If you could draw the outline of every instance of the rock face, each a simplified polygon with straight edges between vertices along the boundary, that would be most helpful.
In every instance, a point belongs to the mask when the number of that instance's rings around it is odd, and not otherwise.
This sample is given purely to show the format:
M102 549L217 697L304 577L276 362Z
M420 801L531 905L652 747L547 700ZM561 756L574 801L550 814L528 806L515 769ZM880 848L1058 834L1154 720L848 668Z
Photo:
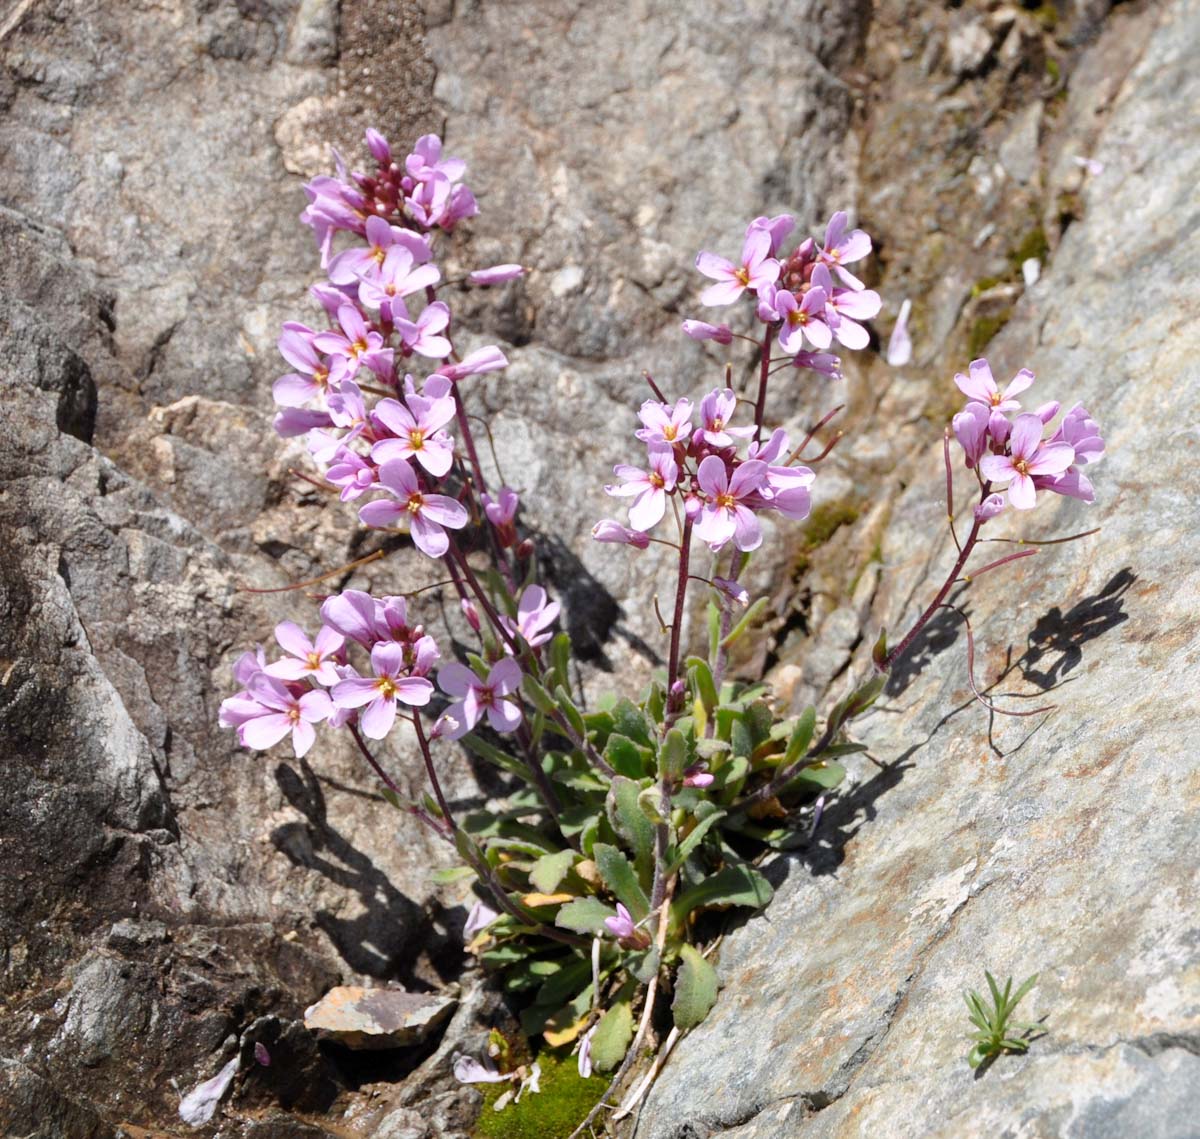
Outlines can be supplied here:
M997 347L1079 395L1109 428L1113 454L1098 473L1103 541L1023 561L971 608L988 676L1011 638L1026 686L1067 681L1049 722L997 723L990 752L977 706L964 710L960 654L926 655L865 731L885 768L830 811L820 847L775 871L788 879L773 909L725 942L725 998L667 1066L641 1124L651 1134L700 1134L745 1123L746 1134L887 1132L925 1133L926 1107L952 1135L964 1096L994 1121L1095 1134L1165 1134L1187 1087L1198 997L1185 907L1196 788L1185 763L1191 569L1185 473L1151 465L1189 446L1194 240L1187 195L1199 147L1179 115L1196 0L1174 0L1157 13L1117 8L1094 47L1107 2L1078 3L1054 35L1023 9L852 2L638 4L180 0L168 5L47 0L0 15L0 721L6 782L0 805L0 1132L25 1137L110 1137L122 1126L173 1130L179 1095L241 1053L241 1071L219 1117L223 1136L412 1134L462 1134L478 1097L448 1077L453 1042L476 1051L497 1007L468 991L444 1038L396 1069L351 1069L302 1027L303 1010L340 982L439 987L461 971L462 896L429 880L453 855L388 808L351 751L325 745L306 762L243 754L215 723L234 657L298 610L295 594L245 594L313 577L364 553L348 517L287 475L304 454L269 432L277 325L299 316L317 265L309 233L297 224L301 177L325 169L329 143L355 154L368 123L401 141L435 128L468 160L484 212L451 249L459 268L519 259L534 272L502 293L468 293L456 310L475 341L511 345L514 367L480 391L510 480L526 489L543 565L589 670L588 691L647 674L661 646L643 588L662 563L588 543L610 464L627 460L643 368L680 395L718 382L727 354L681 340L677 321L696 312L695 249L733 249L748 216L792 209L811 227L852 198L882 247L874 267L892 314L904 290L913 296L917 363L944 381L979 335L1011 321ZM755 571L774 609L749 673L774 664L777 690L799 702L822 695L855 653L860 617L902 626L940 508L926 443L945 421L945 395L917 373L868 363L850 373L846 393L780 385L771 414L798 427L846 397L849 424L890 423L834 453L818 482L822 514ZM980 983L983 968L1044 975L1028 1007L1049 1016L1049 1036L968 1088L957 990ZM422 561L402 552L343 583L399 591L424 581ZM451 797L476 803L504 786L462 758L448 774ZM1045 257L1066 234L1036 289L1023 297L1012 255ZM1107 171L1089 188L1072 156L1095 153ZM420 778L402 743L390 759L403 782ZM1073 1081L1102 1090L1063 1099ZM1142 326L1129 324L1131 278Z
M1187 0L1162 7L1160 25L1122 90L1095 152L1106 168L1086 193L1084 219L1069 228L1043 281L1025 296L991 354L999 376L1026 364L1039 375L1038 398L1080 399L1107 428L1109 449L1092 509L1063 499L1005 524L1004 534L1053 534L1103 527L1086 545L1049 547L960 593L975 630L978 674L1002 708L1058 705L1049 715L1018 719L990 716L968 697L962 628L956 619L938 627L939 653L922 652L894 678L881 709L861 726L873 758L813 849L773 868L782 885L769 912L748 922L724 943L719 967L726 986L710 1019L679 1046L647 1103L638 1135L738 1137L1013 1134L1180 1137L1193 1134L1200 1093L1200 961L1196 913L1200 788L1193 752L1196 704L1191 678L1200 638L1195 612L1200 570L1192 536L1200 520L1187 486L1196 439L1192 407L1200 390L1195 184L1200 174L1200 131L1171 126L1176 107L1200 100L1192 59L1200 48L1200 7ZM929 549L943 511L938 455L929 447L896 506L882 545L885 584L875 600L874 620L901 631L953 561L948 537ZM1040 974L1020 1013L1045 1025L1026 1057L1003 1057L979 1080L964 1064L968 1029L960 992L982 986L985 967L1002 976ZM1132 283L1141 319L1117 328L1103 317Z

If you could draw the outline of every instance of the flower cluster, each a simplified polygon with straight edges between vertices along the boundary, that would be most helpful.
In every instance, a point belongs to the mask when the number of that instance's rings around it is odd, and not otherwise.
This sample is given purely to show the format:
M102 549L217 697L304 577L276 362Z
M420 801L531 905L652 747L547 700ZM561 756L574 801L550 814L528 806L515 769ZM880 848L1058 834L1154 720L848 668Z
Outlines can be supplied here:
M807 237L786 257L780 254L796 223L791 214L757 218L748 225L738 265L707 250L700 253L695 263L700 272L716 282L701 293L701 304L724 307L751 293L755 299L755 316L767 327L796 367L813 370L833 378L841 378L841 358L827 351L835 339L844 349L865 349L870 337L861 322L873 318L881 309L881 298L844 267L871 253L871 237L858 228L847 233L847 214L838 210L829 221L822 245ZM682 328L693 339L729 344L735 334L729 325L687 320Z
M401 165L393 161L390 144L375 131L367 131L367 145L379 168L372 174L348 173L339 158L337 177L318 177L305 187L310 202L300 218L314 230L328 278L310 290L331 325L322 331L297 322L286 323L278 347L294 371L275 381L276 429L282 436L307 436L310 452L345 502L373 492L385 496L360 507L359 520L371 527L407 526L417 547L434 559L447 554L449 532L466 526L469 514L456 494L444 493L456 461L455 440L446 428L462 413L455 385L468 376L504 369L508 361L496 346L487 346L459 360L450 337L451 309L436 296L443 274L434 259L434 239L478 211L473 194L461 181L466 164L443 155L439 138L424 135ZM524 274L521 265L504 265L473 271L467 279L475 285L499 284ZM434 372L420 381L406 370L415 357L434 362ZM341 232L354 242L335 254L332 241Z
M986 359L978 359L969 364L968 375L957 374L954 381L970 402L952 421L953 431L965 455L966 466L977 474L984 496L974 513L981 523L1000 514L1007 504L1021 511L1035 507L1037 491L1044 490L1090 502L1094 501L1093 485L1081 469L1102 459L1105 448L1097 426L1081 403L1071 408L1049 434L1049 425L1057 418L1061 405L1054 400L1025 413L1016 397L1032 386L1035 377L1028 369L1021 369L1001 392ZM1005 488L1004 494L992 490L993 484Z
M244 654L234 666L234 676L243 689L221 703L220 725L236 728L242 746L262 750L280 741L290 732L296 757L304 756L315 740L315 724L325 722L336 728L350 726L372 741L386 738L393 729L401 705L414 708L427 706L434 697L433 670L442 656L436 641L418 624L411 624L404 596L377 598L356 589L328 597L321 606L322 627L312 641L298 625L285 621L276 626L274 637L287 656L269 664L262 649ZM444 665L436 672L437 687L454 702L432 727L431 736L457 739L473 729L485 715L491 728L502 733L514 731L522 721L521 706L510 698L520 689L522 670L515 660L507 656L494 664L485 678L456 661ZM541 587L528 587L523 596L523 630L543 629L557 617L557 605L547 605ZM358 665L351 659L352 645L362 651Z
M642 427L635 434L647 447L647 469L621 464L613 469L621 483L605 487L610 496L631 497L628 529L611 520L601 520L592 531L597 540L644 546L642 539L664 518L668 497L681 501L685 516L693 523L695 535L717 552L731 540L737 549L751 552L763 542L757 514L772 509L795 521L805 519L811 510L810 487L815 476L810 468L791 464L787 432L778 428L764 444L748 442L756 428L731 424L738 404L732 389L713 390L703 398L695 416L689 399L680 399L673 405L647 400L638 412Z

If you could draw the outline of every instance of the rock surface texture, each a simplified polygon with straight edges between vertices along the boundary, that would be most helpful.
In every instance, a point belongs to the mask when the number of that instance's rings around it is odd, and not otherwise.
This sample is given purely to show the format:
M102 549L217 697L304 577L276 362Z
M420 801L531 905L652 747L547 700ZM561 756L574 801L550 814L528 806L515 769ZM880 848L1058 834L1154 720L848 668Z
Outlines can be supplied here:
M966 697L962 631L940 623L863 732L874 757L803 856L777 864L778 901L723 942L724 994L710 1020L672 1055L637 1125L650 1136L969 1135L1183 1136L1197 1112L1200 987L1194 907L1199 785L1190 749L1197 570L1189 460L1196 443L1200 137L1179 108L1200 105L1198 0L1118 6L1080 0L1030 11L970 0L953 9L905 0L636 3L318 0L8 0L0 9L0 751L0 1134L28 1139L190 1134L177 1117L178 1097L240 1055L242 1068L208 1133L239 1139L454 1136L469 1132L480 1096L449 1077L453 1050L478 1051L498 1003L469 983L444 1034L368 1061L314 1040L303 1012L338 984L441 992L462 971L463 894L428 877L454 858L386 805L351 751L321 744L306 761L242 753L215 722L233 658L297 610L298 594L250 594L313 577L373 549L341 511L288 475L305 457L269 430L278 324L301 316L318 261L299 214L302 178L324 170L330 143L353 155L368 123L401 142L435 129L468 161L484 214L454 238L460 268L519 259L533 272L503 292L466 294L455 310L475 341L504 343L514 366L479 392L512 481L524 487L544 569L599 692L607 671L644 676L662 650L643 584L660 564L588 542L612 462L626 461L643 368L679 395L717 383L727 354L682 340L677 322L698 311L695 249L733 250L748 216L791 209L812 229L845 202L880 240L871 280L885 293L884 334L905 291L914 298L915 365L896 373L872 355L839 390L780 384L770 414L797 428L844 399L854 439L823 465L813 525L777 534L756 585L774 599L758 652L738 662L799 704L839 688L867 623L902 627L948 551L927 541L942 513L934 439L956 403L948 377L1000 327L992 358L1045 376L1039 390L1087 402L1111 440L1093 510L1042 507L1030 529L1105 527L1089 546L1051 547L968 596L983 676L1059 708L1047 720L993 721ZM1045 1037L971 1082L959 990L981 985L983 970L1043 977L1026 1010L1047 1017ZM398 592L425 581L422 561L404 550L340 582ZM505 787L462 757L448 776L452 798L478 805ZM390 759L403 782L420 778L402 744ZM1030 291L1018 269L1030 256L1048 262ZM1073 157L1096 155L1106 170L1089 183Z
M990 354L999 376L1029 365L1039 377L1039 398L1069 391L1107 425L1110 449L1096 506L1048 502L1027 518L1004 520L1006 536L1103 528L1086 546L1049 547L959 594L976 636L978 674L1001 707L1058 706L1046 717L992 718L969 698L961 623L950 619L937 628L938 651L900 669L882 705L860 729L873 757L810 851L773 868L783 883L771 908L726 939L719 962L725 989L711 1017L678 1047L646 1106L638 1135L751 1137L901 1135L1185 1136L1194 1134L1200 1099L1200 929L1195 908L1200 777L1194 757L1200 568L1193 539L1200 517L1188 488L1195 455L1200 301L1195 186L1200 174L1200 130L1174 122L1176 107L1200 100L1193 60L1200 49L1200 5L1186 1L1162 6L1158 27L1120 92L1094 153L1106 167L1085 193L1083 219L1069 228L1043 281L1025 295ZM929 549L943 509L939 455L929 446L895 507L882 544L885 583L872 608L875 622L901 630L954 560L949 538ZM967 1067L963 989L983 987L983 970L1041 978L1019 1013L1045 1027L1026 1057L1003 1057L978 1080ZM1116 327L1104 316L1127 292L1136 296L1140 320Z

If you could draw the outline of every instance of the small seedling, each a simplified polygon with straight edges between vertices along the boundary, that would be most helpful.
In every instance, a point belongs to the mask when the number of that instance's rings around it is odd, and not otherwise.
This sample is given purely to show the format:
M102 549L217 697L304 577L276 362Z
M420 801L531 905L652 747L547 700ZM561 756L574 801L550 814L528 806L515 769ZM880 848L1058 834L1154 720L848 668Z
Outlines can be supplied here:
M980 995L974 991L964 993L971 1021L978 1031L973 1034L974 1043L967 1056L970 1067L976 1069L1003 1053L1023 1053L1027 1051L1029 1040L1012 1034L1034 1032L1040 1025L1034 1024L1010 1023L1010 1019L1017 1006L1037 982L1037 974L1030 977L1012 994L1012 978L1008 978L1002 992L990 972L984 971L992 999L992 1008L988 1008Z

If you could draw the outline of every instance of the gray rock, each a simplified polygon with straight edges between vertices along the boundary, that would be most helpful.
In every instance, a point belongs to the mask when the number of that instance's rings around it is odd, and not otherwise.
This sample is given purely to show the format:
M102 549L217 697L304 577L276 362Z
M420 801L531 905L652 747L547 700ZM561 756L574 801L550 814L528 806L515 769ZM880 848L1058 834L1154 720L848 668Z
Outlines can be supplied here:
M929 644L898 670L883 706L857 729L882 768L863 767L857 785L827 816L816 849L772 867L780 888L771 907L724 942L718 969L726 985L709 1021L680 1043L647 1102L639 1133L652 1137L728 1133L739 1137L1028 1134L1190 1136L1200 1102L1195 1056L1200 1033L1200 933L1190 899L1198 874L1193 698L1189 664L1200 642L1192 601L1200 582L1193 534L1200 518L1186 491L1199 380L1197 326L1182 317L1200 302L1193 266L1200 248L1191 205L1200 168L1200 132L1179 126L1175 108L1200 100L1200 83L1190 62L1200 48L1200 10L1194 0L1179 0L1161 9L1161 25L1127 81L1097 151L1113 163L1087 192L1085 219L1071 227L1041 283L1025 297L990 354L999 376L1027 363L1039 376L1038 393L1082 400L1106 427L1110 454L1096 472L1097 505L1046 501L1030 519L1009 518L1000 534L1064 534L1100 524L1104 535L1090 546L1052 547L969 590L978 677L1002 707L1058 706L1048 717L992 720L969 698L961 630L947 621L937 654ZM929 540L943 513L939 455L929 446L918 476L897 502L883 545L884 582L875 600L875 623L902 630L953 560L947 537L928 566ZM985 967L1003 976L1041 975L1020 1013L1046 1029L1024 1058L1003 1057L978 1081L964 1063L969 1030L959 993L981 986ZM1100 314L1136 278L1145 318L1122 331L1104 327Z
M980 71L990 57L995 41L995 34L984 19L977 18L965 21L952 29L948 37L947 50L949 68L956 77L963 78L973 75Z

